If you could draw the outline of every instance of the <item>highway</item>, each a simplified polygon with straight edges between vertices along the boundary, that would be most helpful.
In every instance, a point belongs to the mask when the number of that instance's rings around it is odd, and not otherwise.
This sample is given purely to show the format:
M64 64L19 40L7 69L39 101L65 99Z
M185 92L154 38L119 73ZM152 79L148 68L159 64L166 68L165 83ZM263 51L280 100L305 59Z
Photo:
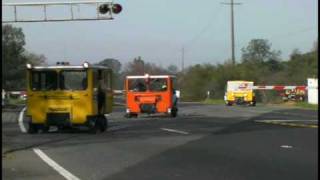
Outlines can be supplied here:
M124 117L125 108L121 106L116 106L113 113L109 116L109 128L106 133L90 134L84 129L76 129L57 132L53 127L49 133L31 134L24 133L21 126L27 127L21 112L23 107L2 109L2 179L44 180L74 179L91 180L129 180L133 179L172 180L182 179L187 180L201 179L228 180L269 180L273 179L286 180L313 180L318 179L318 111L258 104L254 107L241 106L205 105L198 103L180 103L178 118L172 118L159 115L143 116L129 119ZM19 114L23 122L19 125Z

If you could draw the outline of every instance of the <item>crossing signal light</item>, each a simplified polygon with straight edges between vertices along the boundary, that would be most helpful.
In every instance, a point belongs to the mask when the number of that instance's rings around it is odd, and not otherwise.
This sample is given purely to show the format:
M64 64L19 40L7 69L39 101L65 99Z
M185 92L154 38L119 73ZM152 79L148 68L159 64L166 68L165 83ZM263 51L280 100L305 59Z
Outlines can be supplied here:
M108 4L103 4L99 6L99 9L98 9L101 14L105 14L111 11L111 12L115 14L119 14L122 10L122 6L119 4L112 4L111 6Z
M119 14L122 10L122 6L119 4L114 4L112 7L112 12L116 14Z

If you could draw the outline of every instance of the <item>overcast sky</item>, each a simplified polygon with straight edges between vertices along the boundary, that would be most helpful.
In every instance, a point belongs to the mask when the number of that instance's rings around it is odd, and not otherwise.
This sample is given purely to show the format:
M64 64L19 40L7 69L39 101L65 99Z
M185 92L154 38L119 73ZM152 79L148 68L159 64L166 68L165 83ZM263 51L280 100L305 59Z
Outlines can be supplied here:
M202 0L198 1L176 0L114 0L114 2L121 4L123 8L122 12L115 16L115 20L103 21L61 22L33 23L14 23L13 26L22 27L26 38L26 49L32 52L45 55L50 64L63 60L69 61L73 64L78 64L85 61L97 62L106 58L116 58L123 64L138 56L147 61L166 66L173 64L181 67L181 48L185 48L185 66L201 63L221 63L231 57L230 20L230 7L220 3L230 0ZM272 44L272 48L281 51L283 59L288 59L288 55L296 48L303 52L309 51L318 37L318 0L234 0L243 4L235 6L235 24L236 60L239 61L241 57L241 48L247 45L250 40L254 38L268 39ZM27 13L18 10L20 17L41 17L41 9L29 9ZM3 18L11 17L13 10L3 9ZM60 17L62 13L55 9L49 12L51 17ZM78 12L86 15L88 9L81 7ZM26 0L10 0L10 2L31 2Z

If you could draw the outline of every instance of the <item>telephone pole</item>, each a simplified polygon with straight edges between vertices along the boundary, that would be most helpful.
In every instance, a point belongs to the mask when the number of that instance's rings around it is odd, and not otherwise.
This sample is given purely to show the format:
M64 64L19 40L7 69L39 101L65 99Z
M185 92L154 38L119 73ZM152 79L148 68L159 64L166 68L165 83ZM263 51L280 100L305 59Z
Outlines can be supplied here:
M184 71L184 47L182 47L182 55L181 59L182 57L181 62L181 70L183 75Z
M222 3L220 4L230 5L231 17L231 56L232 64L235 65L235 50L234 35L234 10L233 6L235 5L239 5L243 3L234 3L233 0L230 1L232 2L228 3Z

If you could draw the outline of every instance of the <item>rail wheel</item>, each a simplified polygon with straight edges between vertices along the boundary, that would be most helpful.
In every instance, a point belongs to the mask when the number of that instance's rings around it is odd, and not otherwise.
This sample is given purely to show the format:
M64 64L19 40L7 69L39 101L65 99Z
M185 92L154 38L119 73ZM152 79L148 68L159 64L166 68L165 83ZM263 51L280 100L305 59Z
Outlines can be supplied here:
M39 130L37 125L30 122L29 121L28 132L29 134L33 134L38 133L38 129Z

